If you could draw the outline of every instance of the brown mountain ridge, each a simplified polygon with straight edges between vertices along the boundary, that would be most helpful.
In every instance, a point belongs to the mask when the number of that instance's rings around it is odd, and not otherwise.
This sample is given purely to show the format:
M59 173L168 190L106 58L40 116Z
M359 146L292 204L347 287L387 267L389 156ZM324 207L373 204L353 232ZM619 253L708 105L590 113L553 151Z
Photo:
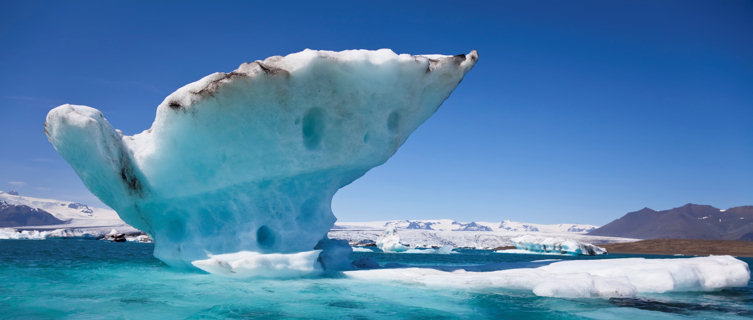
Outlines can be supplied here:
M686 205L668 210L656 211L649 208L644 208L638 211L628 213L622 217L590 232L589 235L626 237L644 239L661 239L665 238L682 239L733 240L753 241L753 206L742 206L721 210L709 205L686 204Z

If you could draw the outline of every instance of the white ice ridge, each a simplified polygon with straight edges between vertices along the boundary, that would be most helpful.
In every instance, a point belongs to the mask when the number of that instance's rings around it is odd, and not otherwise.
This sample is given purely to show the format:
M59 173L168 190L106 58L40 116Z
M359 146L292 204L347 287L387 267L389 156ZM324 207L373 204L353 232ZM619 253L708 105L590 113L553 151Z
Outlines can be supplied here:
M608 253L605 249L588 243L580 242L575 240L562 238L544 237L540 237L529 235L525 235L510 239L519 251L507 250L502 250L497 252L521 253L520 250L531 252L550 253L574 255L599 255Z
M331 199L336 191L387 160L419 125L432 115L479 59L475 51L457 56L396 54L387 48L375 51L353 50L339 52L306 50L283 57L279 56L244 64L231 73L214 73L171 94L159 105L151 128L131 137L114 129L99 110L85 106L63 105L49 111L45 125L47 137L54 147L71 165L88 188L130 225L147 233L155 240L155 256L172 265L189 265L190 261L205 259L208 253L219 254L246 251L269 253L292 253L311 251L333 225L335 218L331 211Z
M604 297L629 297L641 293L661 293L671 291L713 291L725 288L747 286L750 279L750 272L747 263L729 256L710 256L706 257L667 259L649 259L639 258L563 261L536 268L525 268L483 272L468 272L463 270L451 272L425 268L382 269L349 271L344 272L347 277L368 281L395 282L412 285L419 284L433 287L478 290L492 290L499 289L528 290L539 296L571 298Z

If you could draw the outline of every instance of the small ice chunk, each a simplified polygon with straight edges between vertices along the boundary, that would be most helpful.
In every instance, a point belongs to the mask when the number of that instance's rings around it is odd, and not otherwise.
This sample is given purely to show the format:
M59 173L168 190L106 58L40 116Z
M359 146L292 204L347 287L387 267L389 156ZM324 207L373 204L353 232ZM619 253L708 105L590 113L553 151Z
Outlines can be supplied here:
M384 252L403 252L409 249L407 247L400 243L400 238L397 232L395 224L390 224L385 230L383 234L377 239L376 244L378 248Z
M192 264L196 267L207 272L224 276L244 278L289 278L318 275L322 273L322 268L320 264L317 260L322 250L314 250L310 251L288 254L273 253L269 254L264 254L256 252L244 251L228 254L212 255L210 254L208 259L193 261Z

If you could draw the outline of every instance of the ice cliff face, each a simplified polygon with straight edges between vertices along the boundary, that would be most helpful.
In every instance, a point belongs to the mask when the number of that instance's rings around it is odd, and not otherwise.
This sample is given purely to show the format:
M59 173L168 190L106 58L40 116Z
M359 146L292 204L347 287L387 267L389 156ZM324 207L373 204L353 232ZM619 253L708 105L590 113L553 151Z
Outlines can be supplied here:
M581 242L571 239L562 238L540 237L529 235L524 235L522 236L511 239L513 243L518 249L530 252L545 253L552 253L574 255L599 255L608 253L605 249L588 243Z
M337 52L310 50L243 64L233 72L212 74L181 88L169 96L158 106L155 120L151 128L133 136L126 136L114 129L98 110L86 106L64 105L49 111L44 131L54 147L71 165L92 192L116 211L129 224L148 233L155 241L155 256L172 265L181 265L213 255L245 251L268 253L292 253L312 250L336 221L330 207L334 193L372 168L385 162L418 126L432 115L478 60L477 52L453 56L436 55L410 56L383 49L375 51L357 50Z

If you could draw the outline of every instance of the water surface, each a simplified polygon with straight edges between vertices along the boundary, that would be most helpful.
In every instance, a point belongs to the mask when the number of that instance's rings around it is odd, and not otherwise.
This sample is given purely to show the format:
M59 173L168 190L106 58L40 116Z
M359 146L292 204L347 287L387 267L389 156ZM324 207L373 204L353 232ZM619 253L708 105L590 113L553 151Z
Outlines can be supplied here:
M202 319L225 318L235 319L258 318L371 319L510 319L525 318L548 319L612 319L619 318L668 319L679 318L732 319L753 317L753 282L744 288L729 289L717 292L649 294L627 299L566 299L537 297L530 292L500 289L478 292L442 289L387 283L364 282L339 277L281 280L237 280L196 272L181 271L168 267L152 256L153 245L77 239L38 240L0 240L0 318L15 319ZM354 253L354 258L370 257L384 266L419 266L451 270L455 269L480 270L538 266L547 262L551 255L498 254L488 251L462 250L455 254L412 254ZM610 255L601 257L553 257L557 259L594 259L632 257L637 255ZM660 256L644 256L654 258L667 258ZM742 259L750 264L752 259Z

